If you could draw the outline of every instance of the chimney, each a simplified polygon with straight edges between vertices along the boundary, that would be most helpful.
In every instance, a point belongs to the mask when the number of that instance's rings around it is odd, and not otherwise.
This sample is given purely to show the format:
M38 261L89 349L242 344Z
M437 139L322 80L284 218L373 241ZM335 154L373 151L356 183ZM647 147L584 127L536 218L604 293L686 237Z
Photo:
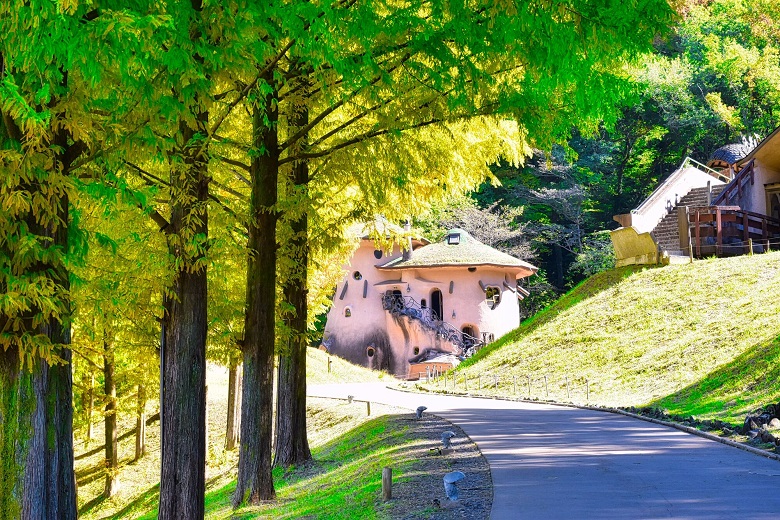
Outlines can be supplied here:
M406 241L406 249L404 250L402 255L403 261L407 261L411 259L412 255L412 246L411 225L410 221L407 220L404 226L404 229Z

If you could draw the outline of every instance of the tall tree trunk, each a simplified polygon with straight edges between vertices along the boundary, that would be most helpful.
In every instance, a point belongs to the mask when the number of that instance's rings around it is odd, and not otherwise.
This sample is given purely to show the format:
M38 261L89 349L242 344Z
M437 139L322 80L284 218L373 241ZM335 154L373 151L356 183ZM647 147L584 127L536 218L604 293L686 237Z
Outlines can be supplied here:
M307 213L309 206L307 187L309 180L308 160L301 160L294 163L291 174L291 181L293 196L304 198L296 203L296 212L291 223L292 237L289 246L296 267L288 274L284 290L285 300L292 306L294 314L288 320L290 337L287 350L279 355L277 389L276 435L274 465L287 466L304 462L312 458L307 438L306 415L306 363L308 304L307 300L308 286L308 222ZM291 116L292 131L308 125L308 109L304 102ZM306 136L302 136L295 145L293 151L305 149L307 144ZM304 75L301 81L308 82Z
M206 445L205 440L205 393L207 317L207 271L204 260L208 230L208 161L197 135L205 135L208 113L201 111L196 116L197 129L190 128L185 122L181 122L179 130L185 144L179 152L182 164L173 164L170 179L173 193L169 240L170 251L178 266L171 292L172 296L166 302L162 397L162 455L159 518L172 520L203 519L204 512Z
M82 381L86 389L82 394L82 406L84 413L84 419L86 423L86 435L87 441L91 441L93 434L93 428L92 419L94 403L94 376L91 365L87 364L89 372L83 373Z
M22 321L24 329L19 334L46 336L55 347L54 352L63 363L50 365L37 356L30 356L27 366L22 367L18 343L0 351L0 471L0 518L75 520L77 515L75 478L73 468L73 403L69 316L70 302L64 295L59 322L54 318L45 318L42 324L33 323L39 309L32 309ZM50 190L48 196L56 199L58 223L43 227L31 213L24 217L29 234L42 243L43 248L52 247L62 251L68 251L69 204L67 194L51 195ZM67 268L56 253L32 265L22 274L47 280L67 292L69 288ZM60 131L55 137L55 143L64 152L51 159L66 172L71 163L66 132ZM16 244L0 241L0 248L11 257ZM34 186L28 186L29 192L40 191ZM0 325L8 318L0 314ZM0 277L0 287L5 287L5 281Z
M273 369L275 338L276 276L276 215L274 207L277 201L277 181L279 153L277 127L278 115L274 91L264 98L262 106L253 106L253 148L262 152L252 158L250 171L252 180L251 215L249 223L246 312L245 317L245 336L242 344L243 360L243 371L239 461L237 484L233 499L234 507L245 502L255 503L261 500L269 500L275 497L271 468L273 413ZM273 78L269 75L266 79L270 84Z
M137 392L136 423L135 455L134 460L138 461L145 455L146 451L145 443L146 437L146 401L147 403L146 389L145 385L139 383Z
M230 451L236 449L238 438L238 417L239 389L240 365L237 357L235 360L231 359L229 369L227 415L226 434L226 441L225 448Z
M118 475L118 446L117 423L117 404L115 374L115 364L113 346L109 340L104 323L103 342L104 380L105 408L105 456L106 474L104 496L111 497L115 495L119 488Z

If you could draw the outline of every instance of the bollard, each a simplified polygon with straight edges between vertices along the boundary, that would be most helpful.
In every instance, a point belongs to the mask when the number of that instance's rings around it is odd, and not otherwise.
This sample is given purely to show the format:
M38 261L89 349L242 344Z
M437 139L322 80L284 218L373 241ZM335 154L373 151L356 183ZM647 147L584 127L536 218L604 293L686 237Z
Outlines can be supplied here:
M368 416L372 415L371 414L370 402L368 401L366 401L367 415Z
M392 497L392 468L388 467L384 467L382 471L382 491L383 501L389 501Z

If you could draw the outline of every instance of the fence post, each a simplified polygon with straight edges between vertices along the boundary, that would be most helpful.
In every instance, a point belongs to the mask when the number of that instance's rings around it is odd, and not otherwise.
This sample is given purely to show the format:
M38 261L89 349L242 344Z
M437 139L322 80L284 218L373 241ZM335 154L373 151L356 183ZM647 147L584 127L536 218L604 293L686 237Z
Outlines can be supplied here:
M753 256L753 242L752 238L750 238L748 239L749 249L749 256Z
M550 398L549 397L548 380L548 376L546 375L545 374L544 379L545 385L546 397Z
M570 389L568 375L566 375L566 382L567 398L570 399Z
M529 400L531 396L531 380L530 375L525 376L527 377L528 394Z
M384 467L382 471L382 491L383 501L389 501L392 497L392 468L388 467Z
M589 402L589 381L586 377L586 402Z
M516 382L517 377L515 376L513 376L513 394L516 395L517 395L517 380Z
M370 402L368 401L366 401L367 412L367 416L370 416L371 414Z
M481 373L479 373L478 376L478 383L477 390L480 391L481 391Z
M495 374L494 375L494 385L496 392L498 389L498 380L499 376Z

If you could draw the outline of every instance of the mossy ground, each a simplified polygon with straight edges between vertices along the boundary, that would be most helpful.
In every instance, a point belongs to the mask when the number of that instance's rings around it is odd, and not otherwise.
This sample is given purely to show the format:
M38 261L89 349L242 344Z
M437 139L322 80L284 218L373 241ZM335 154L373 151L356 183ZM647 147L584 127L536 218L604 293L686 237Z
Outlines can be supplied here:
M699 261L689 264L644 269L624 268L602 273L589 279L548 308L465 363L448 379L449 391L464 392L520 397L529 397L535 398L613 406L657 405L672 413L741 423L745 413L780 400L780 297L780 252L760 255ZM443 381L421 386L441 392Z

